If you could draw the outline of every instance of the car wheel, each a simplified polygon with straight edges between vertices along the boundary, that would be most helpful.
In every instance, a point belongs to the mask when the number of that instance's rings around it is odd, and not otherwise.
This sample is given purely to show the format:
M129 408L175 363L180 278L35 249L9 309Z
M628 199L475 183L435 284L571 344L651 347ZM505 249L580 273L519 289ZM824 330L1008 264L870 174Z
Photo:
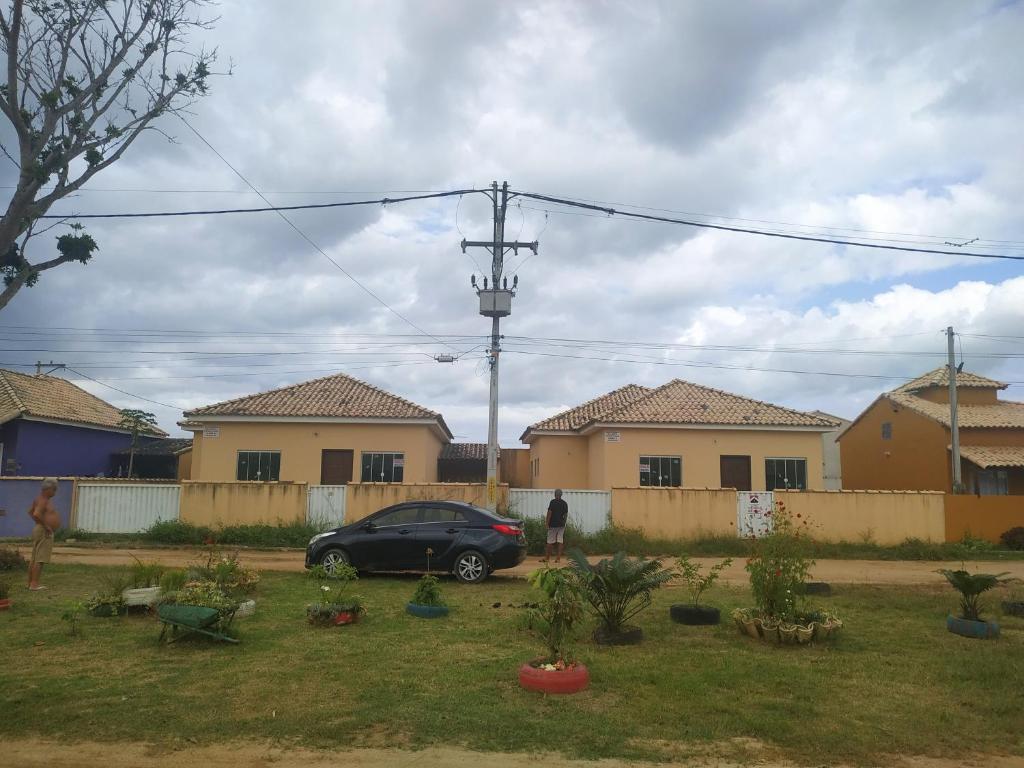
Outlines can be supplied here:
M350 565L350 559L348 553L340 549L334 548L326 551L321 558L321 564L329 575L334 575L334 574L339 565Z
M455 561L453 570L454 574L459 581L465 583L478 583L484 580L489 572L489 567L485 557L479 552L475 550L469 550L459 555Z

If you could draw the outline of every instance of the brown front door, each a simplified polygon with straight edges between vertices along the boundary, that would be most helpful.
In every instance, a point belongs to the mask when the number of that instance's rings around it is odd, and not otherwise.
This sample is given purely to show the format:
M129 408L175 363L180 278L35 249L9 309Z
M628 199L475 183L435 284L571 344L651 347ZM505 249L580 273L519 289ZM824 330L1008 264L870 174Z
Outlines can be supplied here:
M750 456L724 456L720 456L721 488L734 488L739 491L751 491L751 463Z
M345 485L352 481L353 465L353 450L344 450L324 449L322 453L321 476L321 485Z

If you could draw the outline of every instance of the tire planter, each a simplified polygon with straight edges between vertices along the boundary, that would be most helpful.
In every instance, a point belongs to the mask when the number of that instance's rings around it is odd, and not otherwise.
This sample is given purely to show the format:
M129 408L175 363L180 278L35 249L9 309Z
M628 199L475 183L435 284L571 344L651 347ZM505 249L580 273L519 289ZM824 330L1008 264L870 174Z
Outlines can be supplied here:
M10 609L12 605L12 601L8 598L3 598L5 599L0 599L0 611L6 610Z
M628 627L617 633L609 633L603 626L599 626L593 633L593 638L596 643L603 645L619 646L622 645L636 645L642 642L643 638L643 634L642 629L635 627Z
M520 686L527 690L551 694L572 694L583 690L589 686L589 672L584 664L576 664L572 669L548 671L534 666L532 662L521 665L518 673Z
M107 604L102 604L89 609L88 612L91 616L98 617L106 617L121 616L125 614L127 610L127 606L121 606L117 608Z
M406 611L411 615L428 619L446 617L449 613L449 606L430 606L409 602L406 606Z
M342 611L335 615L333 622L334 626L353 624L357 622L359 618L358 612Z
M145 588L127 589L123 591L122 596L125 602L126 606L131 607L151 606L158 600L162 593L162 589L158 586Z
M721 616L719 609L709 606L686 604L678 604L670 606L670 617L674 622L686 625L716 625L720 623Z
M1001 603L1001 607L1004 614L1019 617L1024 617L1024 601L1005 601Z
M983 639L999 637L1000 631L999 624L995 622L977 621L965 619L951 615L947 615L947 628L951 633L970 638Z

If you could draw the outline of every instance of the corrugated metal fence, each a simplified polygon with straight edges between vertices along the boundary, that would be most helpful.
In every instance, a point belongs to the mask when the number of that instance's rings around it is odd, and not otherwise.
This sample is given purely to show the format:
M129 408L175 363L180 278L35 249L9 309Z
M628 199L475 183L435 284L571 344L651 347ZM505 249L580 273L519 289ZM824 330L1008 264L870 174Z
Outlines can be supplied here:
M595 533L608 525L611 511L611 493L604 491L578 490L565 490L562 495L569 508L570 523L577 525L584 533ZM553 497L553 489L509 489L509 512L524 518L545 518L548 505Z
M104 533L134 533L146 530L159 520L178 520L181 486L168 484L131 484L122 482L106 484L83 483L78 486L75 527L85 531Z
M321 526L325 529L331 529L344 525L346 509L346 485L319 485L309 487L308 496L307 521Z

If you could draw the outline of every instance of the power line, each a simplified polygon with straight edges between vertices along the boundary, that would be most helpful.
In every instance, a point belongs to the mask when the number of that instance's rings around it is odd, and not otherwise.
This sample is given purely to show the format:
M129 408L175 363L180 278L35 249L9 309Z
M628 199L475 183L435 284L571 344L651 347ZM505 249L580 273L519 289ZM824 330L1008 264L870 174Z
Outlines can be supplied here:
M133 398L178 411L182 410L181 407L154 400L120 389L72 368L66 366L66 370L70 371L88 380L112 390Z
M620 210L577 201L528 192L514 192L518 196L581 209L595 211L611 216L617 215L636 220L676 224L700 228L810 242L817 242L884 250L1002 260L1024 261L1024 255L994 254L969 251L955 251L882 244L798 234L731 226Z

